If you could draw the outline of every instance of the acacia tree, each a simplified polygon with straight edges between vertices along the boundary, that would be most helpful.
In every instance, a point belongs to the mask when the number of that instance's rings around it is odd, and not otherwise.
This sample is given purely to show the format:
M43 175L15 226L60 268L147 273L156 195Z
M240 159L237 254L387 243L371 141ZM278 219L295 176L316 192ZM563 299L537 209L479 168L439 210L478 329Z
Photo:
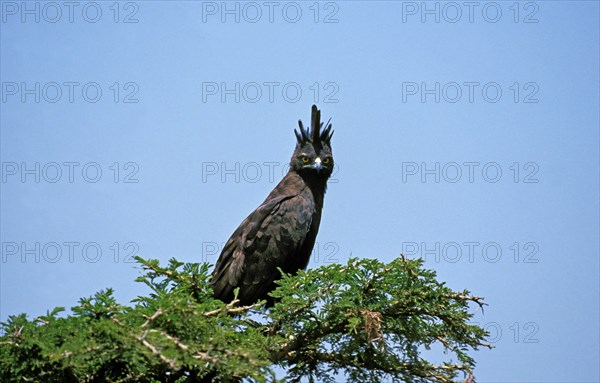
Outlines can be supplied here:
M483 306L483 300L467 291L455 292L436 280L435 272L423 268L421 259L411 260L401 256L388 264L371 259L351 259L346 265L332 264L282 277L278 288L272 294L278 302L268 310L262 302L249 306L239 306L235 300L229 304L213 299L209 283L209 264L184 263L171 259L164 268L155 260L137 259L145 272L136 280L151 288L151 294L134 299L129 307L116 302L110 289L82 299L69 316L59 315L63 308L57 308L31 321L23 314L10 317L2 326L3 334L0 338L0 381L5 382L184 382L277 381L274 368L286 371L285 381L352 382L382 381L403 382L438 382L473 381L474 360L468 353L481 347L491 347L484 342L487 334L481 327L469 324L474 308ZM423 349L442 348L448 360L436 365L423 357Z

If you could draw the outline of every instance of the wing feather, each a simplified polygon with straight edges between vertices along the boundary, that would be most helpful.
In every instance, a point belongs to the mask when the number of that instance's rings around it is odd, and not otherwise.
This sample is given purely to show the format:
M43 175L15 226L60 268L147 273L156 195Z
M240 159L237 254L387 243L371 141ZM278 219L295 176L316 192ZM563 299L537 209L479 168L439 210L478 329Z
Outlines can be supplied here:
M240 287L239 299L244 303L250 303L258 299L264 299L272 287L273 281L279 278L277 267L284 267L297 252L302 245L307 233L310 229L314 210L314 203L302 195L298 194L275 197L267 200L244 220L226 243L216 265L211 282L216 296L220 299L227 301L233 299L233 291L236 287Z

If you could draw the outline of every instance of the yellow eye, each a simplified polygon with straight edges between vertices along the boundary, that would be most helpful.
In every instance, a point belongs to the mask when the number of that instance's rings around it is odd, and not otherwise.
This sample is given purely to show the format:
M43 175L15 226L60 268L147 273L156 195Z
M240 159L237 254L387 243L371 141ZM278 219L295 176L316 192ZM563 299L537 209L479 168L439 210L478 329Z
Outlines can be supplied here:
M327 158L324 158L323 162L324 164L328 164L330 162L330 158L329 157L325 157Z
M309 157L305 156L302 156L301 159L303 163L308 163L310 161Z

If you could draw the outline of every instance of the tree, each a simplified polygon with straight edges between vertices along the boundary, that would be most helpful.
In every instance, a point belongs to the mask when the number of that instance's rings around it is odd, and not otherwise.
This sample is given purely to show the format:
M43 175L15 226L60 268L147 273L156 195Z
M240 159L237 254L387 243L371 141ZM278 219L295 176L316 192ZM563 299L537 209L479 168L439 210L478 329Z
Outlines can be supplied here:
M226 304L213 298L209 282L209 264L184 263L171 259L165 268L155 260L137 259L145 272L137 280L151 287L151 294L134 299L131 306L120 305L113 297L111 289L98 292L92 297L82 299L69 316L59 315L63 308L58 308L30 321L25 314L11 316L2 326L3 334L0 338L0 381L5 382L127 382L276 381L274 367L286 370L285 381L349 381L438 382L473 381L474 359L468 353L481 347L491 347L485 343L486 331L469 323L475 307L484 307L482 299L465 291L455 292L437 280L435 272L423 268L421 259L411 260L401 256L388 264L372 259L351 259L346 265L332 264L300 272L296 275L284 274L273 294L276 304L266 309L263 302L241 307L236 300ZM423 350L433 348L443 349L448 360L435 365L423 357Z

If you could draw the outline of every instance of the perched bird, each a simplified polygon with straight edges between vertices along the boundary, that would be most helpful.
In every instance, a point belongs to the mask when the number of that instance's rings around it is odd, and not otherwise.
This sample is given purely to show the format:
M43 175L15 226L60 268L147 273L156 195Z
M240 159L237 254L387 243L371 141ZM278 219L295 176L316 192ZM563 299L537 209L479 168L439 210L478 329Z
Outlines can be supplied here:
M320 120L320 110L313 104L310 130L306 129L299 119L299 132L294 130L297 141L291 160L289 171L267 197L263 203L246 218L234 232L224 246L211 277L211 284L216 298L228 303L234 298L234 289L239 288L238 298L243 305L252 304L259 300L266 299L269 306L273 304L273 300L268 294L276 288L275 281L280 278L279 266L284 273L294 273L307 267L319 228L327 181L332 173L334 166L330 141L333 134L332 125L328 122L324 128Z

